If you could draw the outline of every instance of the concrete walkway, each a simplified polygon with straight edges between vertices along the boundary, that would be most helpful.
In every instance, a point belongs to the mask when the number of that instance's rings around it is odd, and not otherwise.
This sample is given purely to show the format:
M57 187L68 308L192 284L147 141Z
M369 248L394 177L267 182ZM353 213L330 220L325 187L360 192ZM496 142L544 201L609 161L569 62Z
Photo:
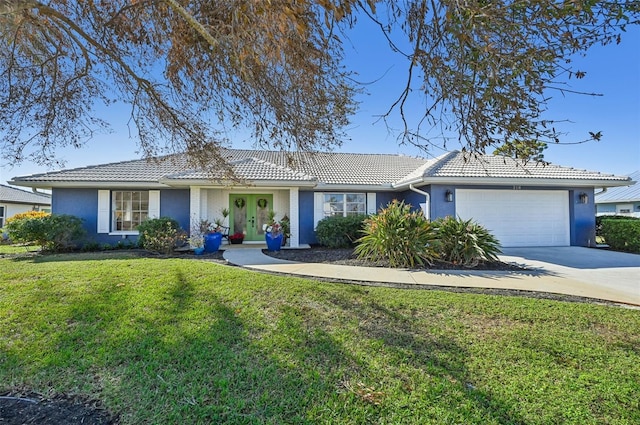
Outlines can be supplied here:
M582 273L571 273L571 267L557 266L542 261L525 258L524 253L509 251L509 255L501 256L501 261L512 262L528 267L527 271L431 271L351 266L317 263L301 263L277 259L263 254L260 248L226 249L223 256L229 263L252 269L307 277L377 283L382 284L421 285L452 287L520 290L542 292L590 298L640 306L640 284L637 283L619 287L606 282L600 282L593 278L587 270ZM640 281L640 267L637 276ZM639 262L640 256L635 256ZM606 281L606 275L601 277Z

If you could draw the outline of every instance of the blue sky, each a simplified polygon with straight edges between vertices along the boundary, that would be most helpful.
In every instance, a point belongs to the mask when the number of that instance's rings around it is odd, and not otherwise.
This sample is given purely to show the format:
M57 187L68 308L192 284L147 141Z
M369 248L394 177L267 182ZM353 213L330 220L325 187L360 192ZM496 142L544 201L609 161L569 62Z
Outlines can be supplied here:
M635 27L624 35L621 45L594 46L585 57L573 58L575 68L588 72L585 79L571 81L570 90L602 93L601 98L568 93L565 98L559 93L551 93L553 98L549 106L548 117L571 121L558 127L568 133L565 140L574 141L586 139L589 131L602 131L603 141L577 145L550 145L545 152L545 159L555 164L624 175L640 169L640 28ZM358 31L350 35L351 44L346 47L347 63L358 71L360 81L373 82L367 86L367 93L360 97L360 107L347 131L347 139L338 152L387 153L429 156L442 154L443 150L433 149L426 155L414 147L397 145L397 134L390 133L385 124L377 119L399 95L404 83L406 66L389 53L380 33L360 22ZM81 150L69 149L60 150L58 156L66 162L65 169L140 158L136 144L127 127L129 108L122 104L115 104L104 111L104 118L111 123L112 133L98 134ZM18 165L2 163L0 167L0 181L3 184L15 176L51 171L47 167L25 162ZM240 135L230 135L236 148L252 149L252 144ZM418 111L425 106L418 97L412 103ZM460 146L451 142L447 149L456 149Z

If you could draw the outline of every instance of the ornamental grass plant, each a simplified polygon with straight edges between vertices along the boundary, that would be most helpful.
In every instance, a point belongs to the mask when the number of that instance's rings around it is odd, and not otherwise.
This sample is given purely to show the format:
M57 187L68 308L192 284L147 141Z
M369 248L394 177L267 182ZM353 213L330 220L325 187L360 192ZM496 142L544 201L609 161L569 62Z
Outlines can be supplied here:
M437 249L441 260L466 267L472 268L478 265L480 261L499 261L497 255L501 253L499 241L485 228L471 219L465 220L449 216L434 221L433 224L438 234L438 240Z
M358 241L355 252L360 258L365 258L376 262L387 261L391 267L411 267L429 265L437 258L435 247L438 237L431 223L426 218L421 211L411 211L411 205L395 200L377 214L364 220L364 235Z

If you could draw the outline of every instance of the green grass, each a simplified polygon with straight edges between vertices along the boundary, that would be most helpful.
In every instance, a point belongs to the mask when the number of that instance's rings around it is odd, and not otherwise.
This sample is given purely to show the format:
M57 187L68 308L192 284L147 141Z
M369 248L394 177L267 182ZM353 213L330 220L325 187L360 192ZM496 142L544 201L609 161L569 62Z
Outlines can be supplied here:
M262 274L197 260L179 259L140 259L127 252L10 258L0 259L0 391L22 387L42 393L72 393L98 399L124 423L336 424L629 424L640 423L640 312L621 308L525 298L353 286Z
M0 255L5 254L23 254L29 252L35 252L40 250L40 247L36 246L17 244L0 244Z

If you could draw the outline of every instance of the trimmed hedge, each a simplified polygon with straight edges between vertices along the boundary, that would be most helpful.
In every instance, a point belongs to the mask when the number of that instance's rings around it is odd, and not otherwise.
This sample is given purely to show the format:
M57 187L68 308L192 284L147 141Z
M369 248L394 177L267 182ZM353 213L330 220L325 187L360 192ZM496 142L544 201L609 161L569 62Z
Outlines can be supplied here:
M348 248L354 246L356 241L361 236L364 226L363 222L368 217L365 215L352 215L348 216L332 216L326 217L319 221L316 230L316 237L319 244L332 248Z
M602 219L602 235L607 243L612 249L637 253L640 253L640 220L628 219Z
M602 221L605 220L636 220L640 221L640 218L635 217L631 217L620 215L603 215L599 216L596 216L596 221L595 219L596 227L596 236L603 236L602 231Z

